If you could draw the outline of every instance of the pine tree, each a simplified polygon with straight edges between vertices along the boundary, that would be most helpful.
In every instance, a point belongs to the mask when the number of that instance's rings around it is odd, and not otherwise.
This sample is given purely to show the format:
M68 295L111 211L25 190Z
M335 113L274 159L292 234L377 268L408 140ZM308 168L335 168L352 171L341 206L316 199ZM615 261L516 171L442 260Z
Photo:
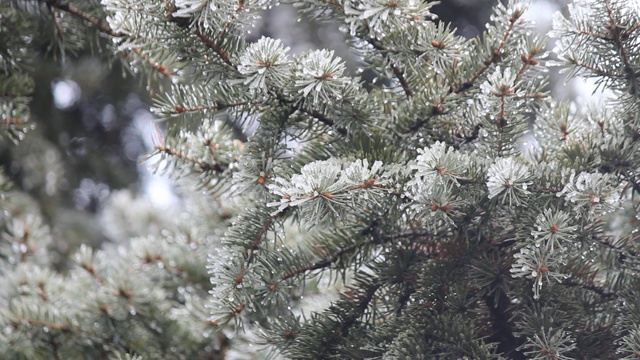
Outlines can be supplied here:
M10 359L154 358L174 359L281 357L295 359L637 359L640 355L640 242L637 235L640 204L640 13L626 0L579 0L554 18L554 54L547 53L547 38L534 32L524 0L497 4L483 35L465 40L431 13L434 3L409 0L337 0L293 2L302 17L339 26L362 67L353 74L333 51L324 49L293 54L282 40L265 37L250 42L245 35L262 11L279 3L274 1L181 0L169 1L106 0L75 5L57 0L14 0L0 4L0 109L3 137L16 141L24 136L31 86L28 63L30 36L44 18L54 31L49 49L60 57L88 42L104 45L135 74L144 74L155 97L154 112L167 130L156 135L151 161L181 184L186 210L179 216L168 215L164 230L153 229L116 249L82 246L72 258L75 266L64 272L53 271L48 247L51 237L33 205L3 177L0 265L0 357ZM547 67L560 67L569 77L591 78L613 96L594 106L555 100L547 85ZM371 80L359 75L363 72L376 74Z

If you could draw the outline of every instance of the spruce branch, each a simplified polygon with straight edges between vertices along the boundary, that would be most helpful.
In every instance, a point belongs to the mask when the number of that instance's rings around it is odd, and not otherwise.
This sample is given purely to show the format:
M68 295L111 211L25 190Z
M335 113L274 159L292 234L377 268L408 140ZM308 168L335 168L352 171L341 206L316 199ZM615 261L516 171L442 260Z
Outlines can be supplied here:
M321 334L308 334L311 336L322 336L323 338L319 349L315 349L317 352L317 359L329 358L345 341L349 335L351 329L359 323L359 319L364 315L367 309L375 298L376 292L383 287L381 282L369 282L358 288L354 288L350 291L346 292L340 302L332 306L328 311L332 316L329 318L330 324L319 324L331 327L332 331ZM320 319L316 321L324 321Z
M59 360L61 359L58 348L59 348L58 342L56 340L53 335L49 335L49 341L48 341L51 347L51 350L55 360Z
M63 324L44 321L34 319L24 318L19 318L15 320L18 323L24 323L42 328L47 328L63 332L80 331L85 333L92 334L91 332L73 327L68 324Z
M216 53L220 58L223 62L230 66L235 67L230 57L224 49L223 49L218 41L212 39L204 33L202 31L198 24L196 25L195 34L202 42L204 44Z
M413 96L414 92L411 86L408 82L404 75L404 72L401 66L395 63L389 58L386 59L388 65L392 70L395 76L398 80L405 93L406 97L409 98ZM368 40L366 41L376 49L382 52L387 52L389 51L379 40L370 38L365 36L364 38Z
M339 2L335 0L324 0L324 2L330 5L330 7L336 9L343 17L345 14L344 6L340 4L339 3Z
M476 70L472 77L464 81L458 85L452 84L449 93L441 98L434 107L433 115L438 115L442 112L437 110L443 106L452 96L462 94L471 89L476 83L479 78L493 65L501 61L502 59L502 54L513 32L518 21L522 15L522 10L516 8L509 18L509 25L495 49L491 52L491 56L483 62L481 66ZM415 133L429 122L430 117L415 122L408 127L409 133ZM524 69L521 70L524 74Z
M596 293L602 297L611 301L617 300L619 296L618 292L607 288L590 283L584 283L580 281L570 279L561 283L561 284L570 287L576 287Z
M611 0L606 0L604 1L609 19L607 34L610 38L612 37L621 58L622 63L626 79L631 82L631 87L634 91L634 94L639 95L638 92L640 88L639 78L634 69L631 63L628 51L624 45L622 37L626 32L621 31L624 29L623 24L619 24L617 19L614 15ZM637 24L630 29L639 29Z
M295 108L304 112L326 125L331 128L334 128L339 133L344 136L347 136L348 134L347 130L343 127L336 127L334 121L329 118L324 114L317 110L308 111L303 107L295 107Z
M392 63L390 65L396 77L399 81L407 97L411 97L415 94L411 87L404 75L404 72L399 65Z
M256 250L264 238L266 234L269 229L274 224L274 220L279 216L283 214L282 212L275 215L269 216L266 218L264 223L259 230L255 235L252 240L249 247L244 251L242 255L245 260L245 263L248 264L253 260L255 250ZM244 272L244 268L241 270Z
M232 61L230 55L223 49L222 45L230 31L232 26L237 19L238 15L245 9L245 0L238 0L236 10L229 16L229 20L219 29L219 33L215 38L211 38L206 32L206 27L197 20L194 27L195 28L194 33L205 45L216 53L223 62L230 66L235 68L236 66ZM184 18L174 16L173 11L168 14L168 20L181 27L186 27L187 25ZM190 23L192 20L187 19Z
M598 76L601 76L613 78L617 78L618 76L617 74L601 69L589 64L578 61L577 59L569 58L570 63L576 66L587 70Z
M132 49L132 51L143 59L147 61L151 67L158 71L160 74L169 79L171 79L172 75L165 65L160 64L156 61L150 56L144 53L141 49L136 47Z
M235 9L234 13L230 15L229 19L223 26L221 30L220 34L217 39L217 42L220 44L224 41L233 23L236 19L239 13L243 11L245 5L245 1L243 0L238 0L236 9Z
M509 19L509 25L497 47L493 50L490 57L483 62L483 66L480 67L471 78L465 81L461 84L453 88L453 92L458 94L466 91L472 87L480 77L485 72L493 65L501 61L502 54L509 39L513 33L516 24L522 15L522 10L516 9L511 15Z
M488 340L499 342L498 350L508 355L512 359L523 360L527 358L520 352L516 350L522 342L514 334L515 325L514 322L514 316L510 310L510 300L504 292L495 288L489 291L489 293L482 298L485 303L490 313L492 333ZM491 291L497 291L499 295L495 296L491 295Z
M189 163L196 165L199 170L203 172L210 171L214 171L219 174L224 173L226 169L223 165L217 162L212 163L206 162L203 160L194 158L181 151L173 149L164 145L155 145L154 148L157 152L166 154L177 158Z
M54 7L48 6L47 7L49 11L56 30L56 34L60 42L64 42L63 30L61 25L56 15L56 13L53 8Z
M361 241L342 248L323 258L319 260L301 267L297 268L286 273L281 277L281 280L287 280L294 277L314 270L323 269L332 265L332 264L343 256L353 252L371 242Z
M95 28L101 32L110 36L118 38L119 37L125 37L126 34L112 30L108 25L104 23L100 20L92 15L81 10L74 6L60 0L39 0L44 3L50 8L55 8L69 13L78 18L91 24Z
M82 262L81 264L80 262L80 267L89 273L99 284L104 286L105 285L105 281L102 277L97 274L95 267L88 263L84 262Z
M294 269L286 273L282 276L281 280L287 280L296 276L315 270L323 269L332 265L344 256L352 253L368 245L380 245L391 242L408 238L425 237L432 237L431 233L427 231L417 231L415 230L388 235L380 234L372 226L362 231L362 235L369 235L367 239L358 241L337 250L318 260L303 266Z
M251 105L254 103L243 101L229 103L219 102L215 102L214 105L199 105L187 107L180 105L175 105L173 111L163 113L177 114L212 111L212 110L219 111L231 108Z
M39 0L45 3L51 11L57 27L59 27L58 34L62 37L63 32L55 17L54 8L70 13L73 16L89 23L100 32L115 38L129 38L127 34L113 30L106 24L89 13L85 12L74 6L64 2L61 0ZM172 75L165 65L160 64L150 56L146 54L138 47L135 47L130 50L149 63L149 65L165 77L171 79ZM127 57L126 51L122 51L121 53L123 57Z
M182 177L180 218L162 213L161 230L146 210L126 203L104 206L128 218L148 220L153 233L105 255L81 249L69 274L51 273L40 227L24 224L0 193L0 268L8 282L0 288L0 327L4 327L0 350L12 358L50 357L73 358L78 347L84 357L106 357L110 350L152 358L208 358L256 352L253 334L264 333L265 343L293 359L344 358L574 358L634 356L639 347L637 289L638 242L637 225L640 183L635 175L638 129L637 13L627 11L624 0L585 0L569 10L569 19L557 14L558 56L572 73L601 78L596 83L623 96L586 116L579 104L556 104L544 90L543 37L532 37L521 15L525 0L500 1L485 34L468 42L447 25L427 22L433 3L409 0L334 0L294 1L310 18L341 22L356 39L350 44L373 73L386 76L390 84L366 89L346 73L345 63L329 48L291 56L280 39L244 37L244 30L262 10L278 1L208 0L105 0L82 4L82 11L60 0L28 0L54 30L46 39L72 46L80 26L116 41L116 53L137 70L170 78L173 85L156 100L154 112L164 119L175 119L165 143L159 131L153 151L159 167ZM34 91L9 75L0 78L0 128L17 128L28 115L20 96ZM9 44L15 38L37 39L32 33L14 37L11 30L27 15L15 17L6 35L5 10L22 11L21 6L0 5L0 51L27 48ZM534 117L534 134L539 146L527 153L516 145ZM103 14L99 5L108 10L107 26L90 14ZM0 68L21 69L0 55ZM189 229L187 237L174 237L176 227ZM17 204L18 212L31 212L28 205ZM113 266L111 255L124 256ZM201 268L208 255L208 272ZM14 352L12 344L26 344Z
M307 108L304 104L300 102L296 102L292 100L288 100L281 92L277 91L276 90L275 95L276 99L283 105L287 107L291 113L299 111L308 115L314 118L329 127L336 130L340 134L343 136L347 136L349 134L346 128L342 127L335 126L335 121L326 116L325 114L315 109L311 110Z

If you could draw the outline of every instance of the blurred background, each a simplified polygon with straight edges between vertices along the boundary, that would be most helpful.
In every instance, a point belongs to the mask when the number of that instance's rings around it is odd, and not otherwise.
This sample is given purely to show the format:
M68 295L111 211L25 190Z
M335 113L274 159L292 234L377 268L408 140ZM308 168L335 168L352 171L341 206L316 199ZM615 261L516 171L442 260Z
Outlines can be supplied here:
M57 256L54 260L60 269L65 268L64 257L82 243L98 246L106 241L120 242L162 226L163 222L170 221L173 212L180 211L181 199L166 176L151 173L144 157L152 148L155 123L149 110L151 102L145 80L127 73L120 63L97 51L81 50L60 62L48 55L47 41L33 41L37 54L33 69L35 90L31 107L31 122L36 125L17 146L3 140L0 144L0 165L15 187L24 194L26 206L38 207L52 230ZM318 48L331 48L346 61L352 71L359 66L348 50L344 36L335 24L319 24L299 16L291 5L281 5L263 13L260 21L248 36L250 41L257 40L262 35L281 39L295 53ZM495 3L491 0L444 0L432 9L442 21L451 23L458 33L469 38L481 33ZM553 12L564 11L567 0L538 0L534 2L525 17L535 20L540 31L546 33L551 26ZM589 95L593 88L583 84L555 87L562 82L562 76L552 75L553 91L569 98ZM43 39L54 30L47 23L34 38Z

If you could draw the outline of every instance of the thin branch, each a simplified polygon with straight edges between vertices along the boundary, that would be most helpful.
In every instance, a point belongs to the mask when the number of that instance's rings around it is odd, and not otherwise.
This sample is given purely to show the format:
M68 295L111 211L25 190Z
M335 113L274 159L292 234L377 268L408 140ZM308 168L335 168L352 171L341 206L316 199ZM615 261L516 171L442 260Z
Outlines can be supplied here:
M163 145L155 145L155 150L159 152L174 156L183 160L198 166L201 171L207 171L212 170L220 174L224 172L226 169L218 163L209 163L204 161L200 159L193 158L189 156L185 153L181 151L173 149Z
M397 64L393 63L391 59L387 57L387 61L393 72L396 78L397 78L407 97L412 97L414 94L414 92L410 85L404 76L404 72L402 68L400 68ZM374 48L383 52L391 51L384 46L376 39L372 39L368 37L362 37L368 40L366 41L374 47Z
M204 44L212 50L227 64L231 66L234 66L229 56L224 49L223 50L218 42L210 38L200 30L200 27L196 27L195 33L201 40Z
M560 284L575 287L577 287L594 292L600 295L605 298L610 298L619 296L617 292L609 289L592 284L586 284L576 281L568 280L570 281L565 281Z
M51 347L52 352L55 360L60 360L59 347L57 342L55 338L51 334L49 337L49 344Z
M195 33L205 45L211 49L227 64L233 67L234 65L226 51L222 48L222 44L224 40L230 29L233 22L236 18L239 13L243 11L244 7L244 0L239 0L235 13L231 15L229 19L222 28L220 33L215 40L203 33L201 29L200 24L196 24L196 28ZM175 18L170 17L170 21Z
M363 246L372 243L372 241L367 241L363 242L357 242L350 245L346 247L342 248L326 257L320 260L298 268L287 273L281 277L281 280L286 280L298 275L305 273L309 271L320 269L328 267L345 254L350 253Z
M474 74L470 79L457 86L453 86L449 94L445 95L438 103L440 106L445 103L450 96L454 94L459 94L468 90L473 86L483 73L489 69L491 65L499 62L502 50L505 47L508 40L512 33L518 19L522 14L518 9L509 19L510 23L497 48L492 52L491 57L486 60L483 64ZM419 120L409 126L409 132L415 132L428 123L430 117L428 118Z
M579 62L577 59L568 59L570 63L578 67L580 67L590 71L594 73L599 76L611 77L612 78L618 78L620 77L616 74L609 72L588 64Z
M66 324L61 324L49 322L42 321L34 319L24 318L20 318L16 320L21 323L26 323L34 326L41 327L46 327L50 329L62 331L71 331L72 329L70 325ZM85 332L87 331L82 331Z
M414 91L412 89L410 85L404 76L404 71L399 66L395 64L390 62L390 65L394 73L394 74L400 83L407 97L411 97L414 95Z
M345 11L343 6L336 2L336 0L325 0L325 2L333 7L339 11L343 16L345 15Z
M131 50L149 63L149 64L161 74L166 77L170 79L172 78L172 74L168 71L167 67L157 62L149 56L141 51L139 48L133 48L133 50Z
M105 283L104 279L97 274L94 267L90 264L86 263L82 263L81 262L80 267L87 271L100 285L104 285Z
M286 280L301 274L311 271L321 269L328 267L338 260L344 255L355 251L358 249L370 244L381 244L386 243L403 238L412 238L416 236L431 236L431 232L424 232L409 231L396 234L379 236L373 236L365 241L356 242L338 250L331 254L317 261L295 269L290 271L282 276L281 280Z
M333 308L337 317L335 321L339 322L339 327L329 333L323 340L324 349L317 354L317 359L325 359L330 351L341 345L341 344L348 336L351 328L356 324L358 320L365 312L369 305L374 299L375 294L382 286L382 282L379 281L369 285L359 292L352 292L350 297L353 301L353 306L345 312L334 305Z
M320 112L316 110L310 111L307 110L302 107L298 107L297 110L299 110L310 115L329 127L333 128L339 133L344 136L348 135L346 128L342 127L336 127L334 121L326 117L326 115L325 115Z
M308 115L316 119L327 126L336 130L340 134L344 136L348 136L348 132L346 128L338 126L335 126L335 121L329 118L324 114L317 110L308 110L303 106L288 100L280 93L276 91L275 96L280 103L290 108L292 112L299 111Z
M255 251L262 240L264 236L273 223L276 216L283 213L279 213L278 215L273 216L269 216L267 220L263 225L254 238L250 246L246 250L243 254L243 259L244 257L246 263L249 263L252 259L254 255L254 251Z
M510 17L509 22L509 26L507 30L503 36L501 41L497 48L492 52L491 57L484 62L482 67L480 67L472 77L468 80L463 83L459 87L455 89L454 93L461 93L471 88L483 73L488 70L490 66L500 61L501 54L508 40L512 33L518 18L522 15L521 11L518 10Z
M216 102L213 106L206 105L202 105L186 108L181 105L175 105L175 111L171 112L165 112L168 114L176 114L196 112L214 110L220 111L225 109L239 106L250 105L253 103L249 102L244 102L224 103L220 103Z
M64 3L59 0L44 0L42 1L50 7L58 9L69 13L93 25L99 31L113 37L124 37L128 35L120 32L115 31L95 17L90 14L83 11L67 3Z
M56 35L61 42L64 41L63 30L63 29L60 23L52 6L47 6L48 10L49 10L56 29Z
M609 31L612 35L617 47L622 60L626 78L631 82L633 89L637 89L639 85L638 82L638 76L636 75L624 45L622 41L621 27L617 23L613 13L611 6L610 0L605 0L606 9L610 20L609 23L610 28ZM633 29L638 29L637 24Z

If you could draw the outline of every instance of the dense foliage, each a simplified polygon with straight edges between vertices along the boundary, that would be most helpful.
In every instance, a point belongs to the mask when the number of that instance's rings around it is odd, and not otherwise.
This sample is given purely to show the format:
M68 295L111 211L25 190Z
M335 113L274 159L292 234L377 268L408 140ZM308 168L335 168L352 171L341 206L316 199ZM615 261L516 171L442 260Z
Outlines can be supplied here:
M143 74L155 101L153 111L167 128L154 134L155 148L149 160L180 183L183 208L163 215L127 203L115 209L124 213L112 226L138 222L151 225L130 241L101 249L81 246L72 259L76 266L62 272L51 269L51 236L32 203L3 177L0 259L0 352L8 359L194 358L388 359L526 359L637 358L640 354L640 242L637 234L640 204L640 12L625 0L579 0L554 17L554 54L547 53L548 38L536 34L528 19L525 0L497 4L486 30L477 38L465 39L431 13L434 3L410 0L339 0L294 2L302 19L332 23L341 29L361 68L351 70L333 51L324 49L293 54L283 40L264 37L249 42L246 36L262 11L280 4L267 0L111 0L79 2L77 6L58 0L13 0L0 4L0 111L3 140L18 141L26 134L31 87L29 60L33 35L46 19L53 29L48 50L59 57L88 44L106 48L135 74ZM560 67L570 77L591 77L612 96L595 106L557 101L548 92L547 66Z

